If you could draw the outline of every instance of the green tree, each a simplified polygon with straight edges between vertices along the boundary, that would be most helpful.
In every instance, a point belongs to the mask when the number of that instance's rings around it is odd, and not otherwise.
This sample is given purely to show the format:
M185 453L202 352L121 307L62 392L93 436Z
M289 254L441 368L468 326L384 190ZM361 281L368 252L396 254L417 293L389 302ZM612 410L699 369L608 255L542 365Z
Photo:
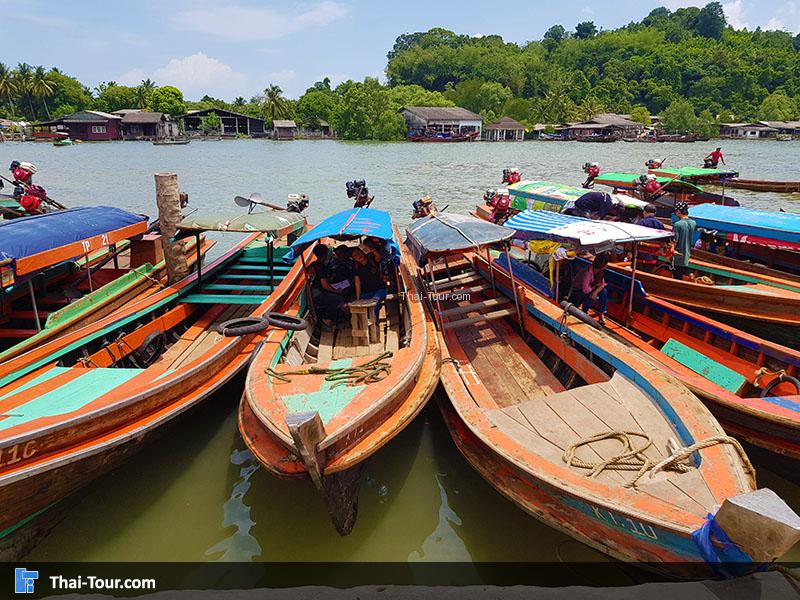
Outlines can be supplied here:
M33 71L30 65L26 63L19 63L15 71L14 80L14 85L17 95L17 101L18 105L22 110L22 105L27 104L28 112L24 114L31 120L36 120L36 113L33 104L32 84L33 80Z
M698 116L694 131L694 133L704 137L714 137L719 135L719 125L718 123L710 111L707 109L702 111Z
M701 9L696 21L695 29L702 36L719 40L727 24L723 8L721 4L717 1L708 3L705 7Z
M187 109L182 92L174 86L163 86L154 89L149 96L148 107L150 111L166 113L174 117L185 114Z
M597 115L603 113L605 109L602 103L597 98L592 95L588 95L584 100L577 108L576 115L580 120L591 120Z
M759 119L773 121L784 121L793 120L798 117L798 104L796 99L789 97L783 89L779 89L770 94L762 101L758 110Z
M47 98L52 97L55 91L55 87L47 71L41 66L37 66L31 75L30 90L32 96L42 101L48 120L50 117L50 112L47 103Z
M97 89L99 93L96 98L94 103L94 107L99 110L107 112L112 112L124 109L139 107L138 103L140 98L138 88L117 85L113 82L106 84L100 84Z
M150 105L151 96L157 88L155 83L149 78L145 78L136 89L136 92L138 107L143 109ZM161 113L166 111L157 111Z
M651 123L651 116L649 111L646 107L641 105L638 105L633 107L630 113L630 119L635 122L641 123L646 126L649 126Z
M200 130L205 136L213 133L221 134L222 123L220 117L214 112L212 112L207 115L200 118Z
M13 72L5 64L0 62L0 107L12 105L13 101L16 96L16 83Z
M566 30L561 24L557 24L550 27L545 33L543 37L546 40L551 40L557 43L561 42L566 36Z
M287 101L283 96L283 91L277 84L271 84L264 91L264 99L262 107L265 115L272 121L286 117L288 113Z
M575 34L574 34L577 39L587 39L593 37L597 34L597 29L593 21L586 21L577 24L575 30Z
M321 119L330 122L333 115L337 110L340 99L336 94L331 91L324 91L315 89L311 89L298 99L296 112L301 123L306 127L312 129L319 128Z
M696 130L697 124L697 117L691 103L684 99L676 99L660 114L660 125L666 130L671 133L690 133Z

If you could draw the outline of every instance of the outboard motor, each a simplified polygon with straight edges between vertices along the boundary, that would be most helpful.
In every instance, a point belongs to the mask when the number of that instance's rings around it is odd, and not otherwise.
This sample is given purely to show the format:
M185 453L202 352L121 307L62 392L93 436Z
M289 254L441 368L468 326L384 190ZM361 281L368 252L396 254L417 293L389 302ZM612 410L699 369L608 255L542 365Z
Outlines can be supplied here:
M286 209L288 212L301 213L309 206L310 202L309 196L306 194L289 194L287 202Z
M413 202L412 206L414 210L412 214L412 219L424 218L436 212L434 207L432 198L429 196L424 196Z
M364 179L360 179L346 182L346 190L348 198L354 199L354 208L368 207L371 203L374 197L370 197L366 182Z
M661 191L662 187L654 175L642 175L645 179L643 183L643 189L644 193L647 197L651 197L657 195Z
M661 161L654 159L650 159L645 162L645 167L649 169L655 169L660 168L662 167L665 160L665 159L659 160Z
M11 171L14 181L24 184L28 184L32 183L32 178L37 170L36 166L31 163L16 161L17 160L11 162L9 169Z
M521 179L521 175L519 169L515 168L507 168L503 170L503 176L502 183L507 185L519 182Z
M598 163L594 162L590 163L588 162L583 165L582 169L587 175L587 179L582 185L583 188L588 189L592 188L594 183L594 179L600 174L600 168Z
M498 190L491 188L485 191L483 199L485 204L489 206L493 206L498 193Z
M510 196L506 193L498 193L493 200L491 218L494 223L504 223L511 215Z
M31 213L36 212L40 209L42 202L47 196L46 190L40 186L31 184L24 187L20 185L15 186L14 197L21 207L27 212Z

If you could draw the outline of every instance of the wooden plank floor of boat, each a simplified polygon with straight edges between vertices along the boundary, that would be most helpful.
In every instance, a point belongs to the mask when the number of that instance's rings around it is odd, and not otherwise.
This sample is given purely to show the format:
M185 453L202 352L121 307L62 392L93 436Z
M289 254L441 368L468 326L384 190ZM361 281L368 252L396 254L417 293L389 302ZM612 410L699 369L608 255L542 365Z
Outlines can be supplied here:
M563 454L568 447L582 439L607 431L629 431L645 433L654 442L644 453L649 460L656 462L668 456L667 441L680 439L663 414L640 389L618 374L607 382L565 390L543 362L519 336L507 321L495 320L457 329L455 335L468 361L466 366L462 360L462 373L468 389L477 382L489 392L476 401L493 423L523 447L553 463L564 465ZM684 509L704 516L716 501L701 473L694 469L685 474L665 473L651 479L645 478L636 485L638 490L672 503ZM616 440L604 440L577 450L577 456L587 461L596 462L618 454L622 445ZM635 477L635 472L605 470L596 477L598 481L612 485L622 485ZM635 437L632 442L638 445L643 441ZM487 396L495 406L486 406ZM586 470L576 468L577 473L586 474Z

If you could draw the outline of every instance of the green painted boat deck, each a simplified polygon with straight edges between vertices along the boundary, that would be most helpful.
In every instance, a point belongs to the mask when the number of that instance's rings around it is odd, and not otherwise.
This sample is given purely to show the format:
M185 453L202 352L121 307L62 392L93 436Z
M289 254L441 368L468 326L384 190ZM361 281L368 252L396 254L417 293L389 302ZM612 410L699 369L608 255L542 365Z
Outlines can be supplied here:
M282 400L290 413L312 411L318 412L323 423L326 424L339 413L356 397L365 389L367 385L355 386L339 385L335 387L335 382L324 381L320 389L316 391L283 396ZM347 368L353 365L353 359L349 358L333 361L328 365L332 368ZM297 374L298 378L303 376Z
M703 354L671 338L662 346L661 351L666 355L710 381L733 393L739 393L747 382L746 378L737 372L717 362Z
M260 304L266 300L267 296L243 295L227 295L205 294L189 294L181 300L185 303L210 304L229 304L256 305Z
M208 284L203 286L202 290L221 291L239 291L262 292L271 292L272 290L271 286L261 285L237 284Z
M287 273L291 268L291 266L285 265L274 265L271 270L268 264L262 263L264 264L245 264L247 265L240 264L232 266L229 270L238 271L261 271L268 272L272 270L276 272L280 272Z
M65 383L57 388L21 405L10 408L8 412L0 416L0 431L41 418L62 415L79 410L119 386L123 385L136 376L142 373L143 369L113 368L88 368L82 375ZM57 367L42 375L42 381L73 370L65 367ZM9 398L18 392L14 391Z
M716 288L721 289L741 291L751 293L769 296L774 294L769 290L762 289L758 289L751 287L743 285L717 285Z

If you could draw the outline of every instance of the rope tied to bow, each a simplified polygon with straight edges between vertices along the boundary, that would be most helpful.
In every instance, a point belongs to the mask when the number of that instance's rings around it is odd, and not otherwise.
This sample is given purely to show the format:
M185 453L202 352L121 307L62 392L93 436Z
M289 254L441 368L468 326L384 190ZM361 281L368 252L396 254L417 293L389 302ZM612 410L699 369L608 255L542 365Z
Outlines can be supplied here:
M277 372L271 367L265 368L265 374L284 383L291 383L291 376L300 375L326 375L325 381L334 382L333 388L342 385L352 386L362 384L368 385L382 381L391 373L391 363L385 361L393 356L393 351L387 351L361 365L337 368L327 368L311 366L306 368L292 371Z
M773 377L775 376L779 377L787 374L785 369L773 370L766 367L761 367L755 371L754 378L754 384L759 387L762 387L759 382L762 377L769 376Z
M751 479L755 480L755 470L740 443L736 439L726 435L718 435L675 450L669 456L657 463L646 457L644 453L653 443L651 438L642 432L622 431L608 431L581 439L567 448L562 457L567 465L590 470L586 477L596 477L605 470L628 471L637 471L636 476L623 486L627 488L635 487L638 481L647 474L651 478L662 471L668 470L683 473L690 471L692 467L685 462L696 452L719 444L731 444L737 452L746 473ZM622 445L621 452L604 460L594 461L583 460L576 455L578 449L600 441L612 439L619 441ZM639 438L644 441L639 447L633 446L633 438Z

